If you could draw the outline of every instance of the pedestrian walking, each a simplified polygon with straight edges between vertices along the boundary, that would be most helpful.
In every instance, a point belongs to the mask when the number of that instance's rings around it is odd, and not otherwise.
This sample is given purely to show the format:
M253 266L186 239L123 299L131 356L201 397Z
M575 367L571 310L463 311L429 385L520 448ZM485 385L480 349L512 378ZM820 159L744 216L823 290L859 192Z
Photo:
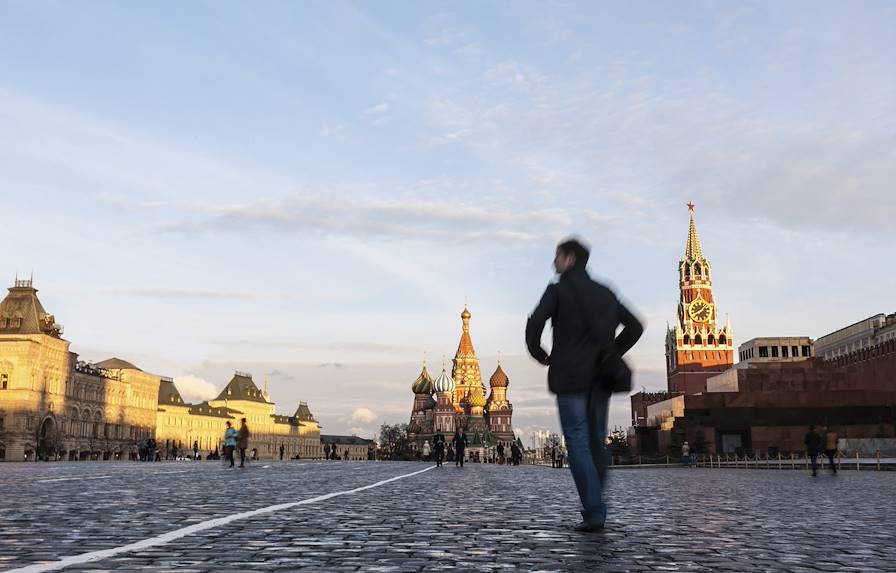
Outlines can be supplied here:
M349 459L349 450L347 447L344 452L344 456L343 461L348 461Z
M328 443L324 445L324 448L325 460L329 460L330 458L331 447L329 443Z
M681 448L681 463L687 467L691 466L690 465L690 447L687 441L684 441Z
M497 456L497 464L505 464L505 449L503 443L499 442L496 448Z
M234 468L234 450L237 445L238 432L233 428L231 422L227 420L226 425L226 429L224 435L224 444L223 449L226 461L229 461L229 468Z
M551 448L551 458L552 468L557 468L557 461L559 452L559 448L558 443L554 442Z
M422 456L422 461L429 461L429 457L431 452L431 448L428 440L425 440L421 450Z
M561 425L569 453L570 468L583 506L581 523L575 526L576 531L590 532L603 529L607 510L603 498L608 466L605 449L609 398L614 391L630 391L632 374L621 357L638 341L644 328L631 311L624 306L609 288L591 279L586 269L589 250L577 240L569 240L558 245L553 263L560 280L548 286L526 324L526 343L530 354L536 361L548 367L548 384L550 391L556 395ZM541 346L542 333L549 318L552 322L553 344L550 356Z
M284 458L285 448L283 444L281 444L279 448L279 458L281 462Z
M804 439L807 455L811 459L812 476L817 478L817 459L821 449L822 443L822 436L816 432L814 425L810 425L809 430L806 434Z
M244 468L245 466L246 449L248 448L248 441L250 436L250 432L247 423L246 418L241 418L241 426L238 432L237 441L237 447L240 453L240 468Z
M455 453L455 466L464 467L465 449L468 444L468 441L465 433L463 429L459 427L456 431L452 440L452 444L454 445Z
M838 434L828 427L825 427L824 445L825 453L829 460L830 469L833 474L837 474L837 469L835 463L834 458L838 450Z
M564 464L566 461L567 454L567 450L565 446L560 445L558 449L558 469L564 468Z
M441 467L444 459L445 453L445 439L443 435L439 434L434 438L434 455L436 462L437 467Z
M199 452L199 448L198 441L194 441L193 448L193 458L194 460L198 460L200 459Z

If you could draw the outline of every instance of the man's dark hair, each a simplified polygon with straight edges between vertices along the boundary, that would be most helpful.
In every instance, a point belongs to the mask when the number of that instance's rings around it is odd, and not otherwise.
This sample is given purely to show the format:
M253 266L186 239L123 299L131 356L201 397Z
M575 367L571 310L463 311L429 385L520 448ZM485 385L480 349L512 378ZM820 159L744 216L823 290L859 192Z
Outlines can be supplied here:
M575 256L575 268L584 268L588 262L589 256L589 250L579 241L575 239L569 239L557 245L557 249L567 256L571 254Z

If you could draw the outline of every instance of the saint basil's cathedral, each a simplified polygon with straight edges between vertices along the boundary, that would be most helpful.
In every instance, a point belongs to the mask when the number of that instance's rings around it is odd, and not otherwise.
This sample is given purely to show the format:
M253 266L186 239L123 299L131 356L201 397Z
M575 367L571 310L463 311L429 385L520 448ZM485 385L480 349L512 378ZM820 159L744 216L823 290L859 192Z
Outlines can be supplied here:
M499 363L489 380L490 392L487 398L479 362L474 349L470 334L471 313L465 307L461 315L463 326L459 345L453 361L450 376L443 365L442 372L433 380L424 363L422 370L412 385L414 400L408 431L409 441L419 450L423 449L423 444L427 442L432 446L434 434L443 434L448 441L458 428L464 428L469 442L468 450L472 453L502 443L509 448L510 442L516 439L512 426L513 405L507 400L507 388L510 380Z

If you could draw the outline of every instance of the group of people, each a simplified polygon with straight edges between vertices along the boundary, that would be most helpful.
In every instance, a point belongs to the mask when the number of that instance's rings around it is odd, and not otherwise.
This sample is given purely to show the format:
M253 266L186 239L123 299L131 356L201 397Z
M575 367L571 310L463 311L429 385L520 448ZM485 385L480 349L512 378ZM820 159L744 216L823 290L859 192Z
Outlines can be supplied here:
M469 443L464 429L458 429L453 436L450 443L446 442L445 436L441 433L434 435L432 448L426 440L421 448L421 456L424 461L430 461L431 456L436 462L438 468L447 460L449 462L454 461L457 466L462 467L467 456L466 449ZM515 442L511 442L509 460L507 456L507 451L505 445L499 442L495 448L493 457L484 461L499 464L519 465L522 460L522 450ZM477 456L472 461L481 461Z
M340 459L336 445L325 444L323 448L324 450L324 459L329 460L336 460ZM350 459L350 453L348 448L346 448L343 455L342 460L347 461Z
M229 468L235 467L234 453L235 449L239 449L240 461L240 468L245 468L246 453L250 432L245 418L241 418L241 426L239 430L234 429L230 421L226 421L226 429L224 435L224 445L223 449L225 457L225 460L229 462Z
M567 451L566 447L555 442L551 448L551 454L552 468L558 468L562 469L564 467L564 463L567 457Z
M838 434L828 427L824 427L824 436L815 431L815 426L810 424L809 429L804 438L807 454L811 461L812 476L816 478L818 465L817 458L822 451L829 459L829 468L833 474L837 474L837 470L834 459L838 450L838 443L839 439Z

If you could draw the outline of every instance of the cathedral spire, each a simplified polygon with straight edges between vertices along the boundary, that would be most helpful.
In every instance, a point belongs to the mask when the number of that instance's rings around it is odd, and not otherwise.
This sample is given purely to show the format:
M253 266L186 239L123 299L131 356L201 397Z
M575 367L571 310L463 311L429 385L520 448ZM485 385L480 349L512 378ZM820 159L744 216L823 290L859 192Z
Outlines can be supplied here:
M691 202L687 203L690 214L690 222L686 249L685 256L685 260L699 260L703 258L701 246L695 223L694 212L695 205Z

